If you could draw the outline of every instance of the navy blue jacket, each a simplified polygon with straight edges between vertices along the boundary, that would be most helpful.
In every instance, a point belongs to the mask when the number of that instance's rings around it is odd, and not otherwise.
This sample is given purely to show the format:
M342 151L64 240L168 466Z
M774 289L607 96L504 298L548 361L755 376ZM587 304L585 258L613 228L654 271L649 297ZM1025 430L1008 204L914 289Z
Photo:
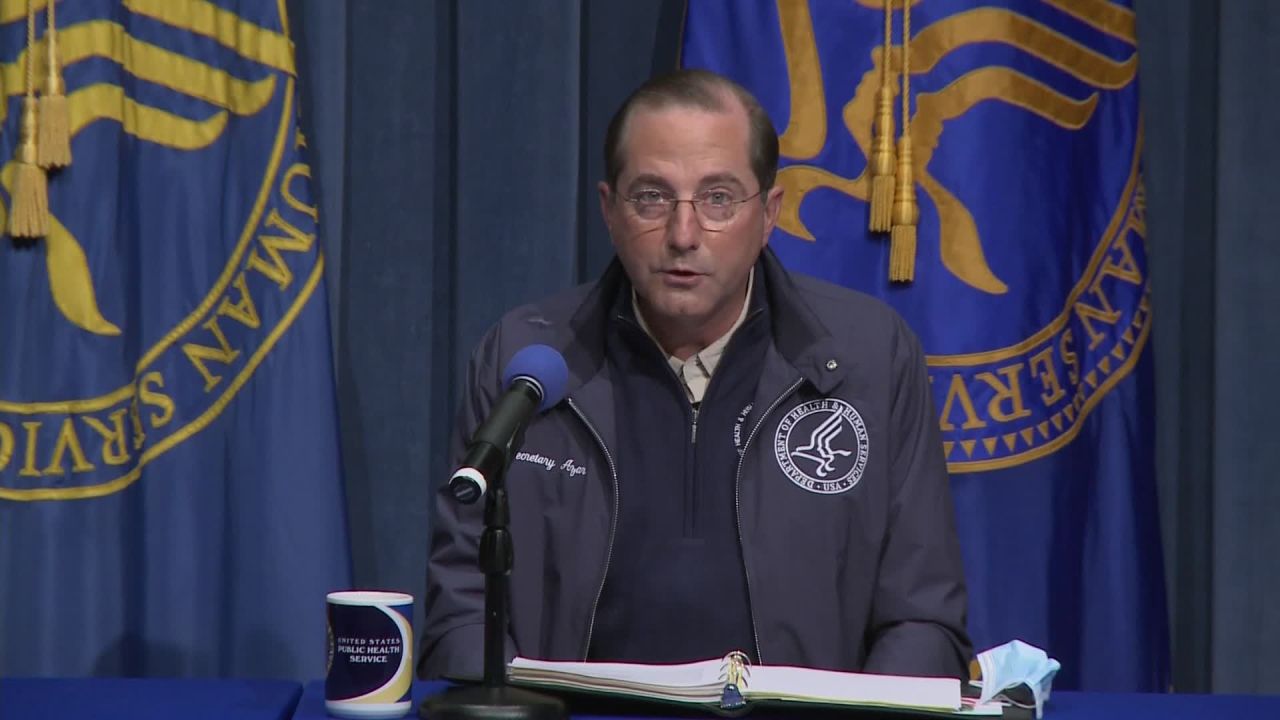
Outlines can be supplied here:
M765 352L750 420L741 430L735 492L739 537L746 574L756 658L763 663L898 674L964 676L972 649L965 629L966 595L950 490L923 355L917 339L893 310L866 295L784 270L768 248L757 265L769 296L772 342ZM604 355L607 314L627 280L616 259L599 281L509 312L487 333L472 355L453 439L452 460L460 460L463 446L500 393L500 373L516 350L536 342L561 350L571 374L566 399L531 423L507 477L515 551L508 652L541 659L582 660L587 657L601 591L611 558L618 514L616 451L619 433L641 430L615 426L614 379ZM482 505L458 505L442 490L433 522L420 675L481 675L483 653L483 577L476 564Z

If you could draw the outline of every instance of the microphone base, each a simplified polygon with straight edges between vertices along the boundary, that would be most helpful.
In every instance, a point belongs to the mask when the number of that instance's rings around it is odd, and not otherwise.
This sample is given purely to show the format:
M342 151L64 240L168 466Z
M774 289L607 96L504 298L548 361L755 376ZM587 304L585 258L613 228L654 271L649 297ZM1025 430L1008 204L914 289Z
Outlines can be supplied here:
M427 699L419 707L419 716L425 720L565 720L567 713L564 703L558 699L530 691L506 685L494 686L481 685L454 687Z

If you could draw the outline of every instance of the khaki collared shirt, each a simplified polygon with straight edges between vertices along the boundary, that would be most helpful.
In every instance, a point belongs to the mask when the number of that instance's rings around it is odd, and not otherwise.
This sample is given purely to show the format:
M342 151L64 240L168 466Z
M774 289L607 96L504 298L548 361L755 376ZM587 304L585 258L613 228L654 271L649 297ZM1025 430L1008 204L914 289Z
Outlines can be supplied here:
M703 349L695 353L685 360L681 360L671 354L666 357L675 375L681 380L690 403L697 407L703 398L712 376L732 336L743 323L748 313L754 280L754 267L749 276L747 289L739 316L728 331ZM661 347L639 308L636 294L633 289L632 296L633 311L641 328Z

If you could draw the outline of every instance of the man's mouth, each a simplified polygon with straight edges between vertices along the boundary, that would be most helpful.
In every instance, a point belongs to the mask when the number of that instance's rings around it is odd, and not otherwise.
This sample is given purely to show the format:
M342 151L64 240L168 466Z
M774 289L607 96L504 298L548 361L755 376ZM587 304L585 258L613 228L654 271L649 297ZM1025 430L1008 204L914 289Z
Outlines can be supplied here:
M670 287L683 288L691 288L699 283L704 274L693 270L682 268L670 268L659 271L659 274L665 284Z

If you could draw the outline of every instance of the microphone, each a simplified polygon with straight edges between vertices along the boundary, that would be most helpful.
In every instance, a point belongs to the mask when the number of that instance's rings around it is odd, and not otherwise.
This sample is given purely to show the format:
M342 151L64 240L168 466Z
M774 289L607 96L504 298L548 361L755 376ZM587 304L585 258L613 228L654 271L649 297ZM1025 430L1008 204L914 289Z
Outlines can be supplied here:
M502 375L503 392L468 443L461 466L450 479L449 489L455 500L469 505L485 495L484 524L479 540L478 565L484 576L484 673L482 685L453 687L426 699L419 707L419 716L428 720L483 720L487 718L506 718L510 720L565 720L568 716L563 701L507 685L505 652L510 600L510 577L514 564L514 546L507 491L503 478L516 450L521 446L525 427L538 412L548 410L563 398L568 380L568 369L561 354L547 345L530 345L519 350L510 360Z
M510 360L503 372L503 393L471 438L460 466L450 478L449 489L455 500L470 505L484 495L492 481L509 466L515 450L522 444L524 428L536 414L548 410L562 399L567 385L568 371L563 356L548 345L534 344L522 348Z

